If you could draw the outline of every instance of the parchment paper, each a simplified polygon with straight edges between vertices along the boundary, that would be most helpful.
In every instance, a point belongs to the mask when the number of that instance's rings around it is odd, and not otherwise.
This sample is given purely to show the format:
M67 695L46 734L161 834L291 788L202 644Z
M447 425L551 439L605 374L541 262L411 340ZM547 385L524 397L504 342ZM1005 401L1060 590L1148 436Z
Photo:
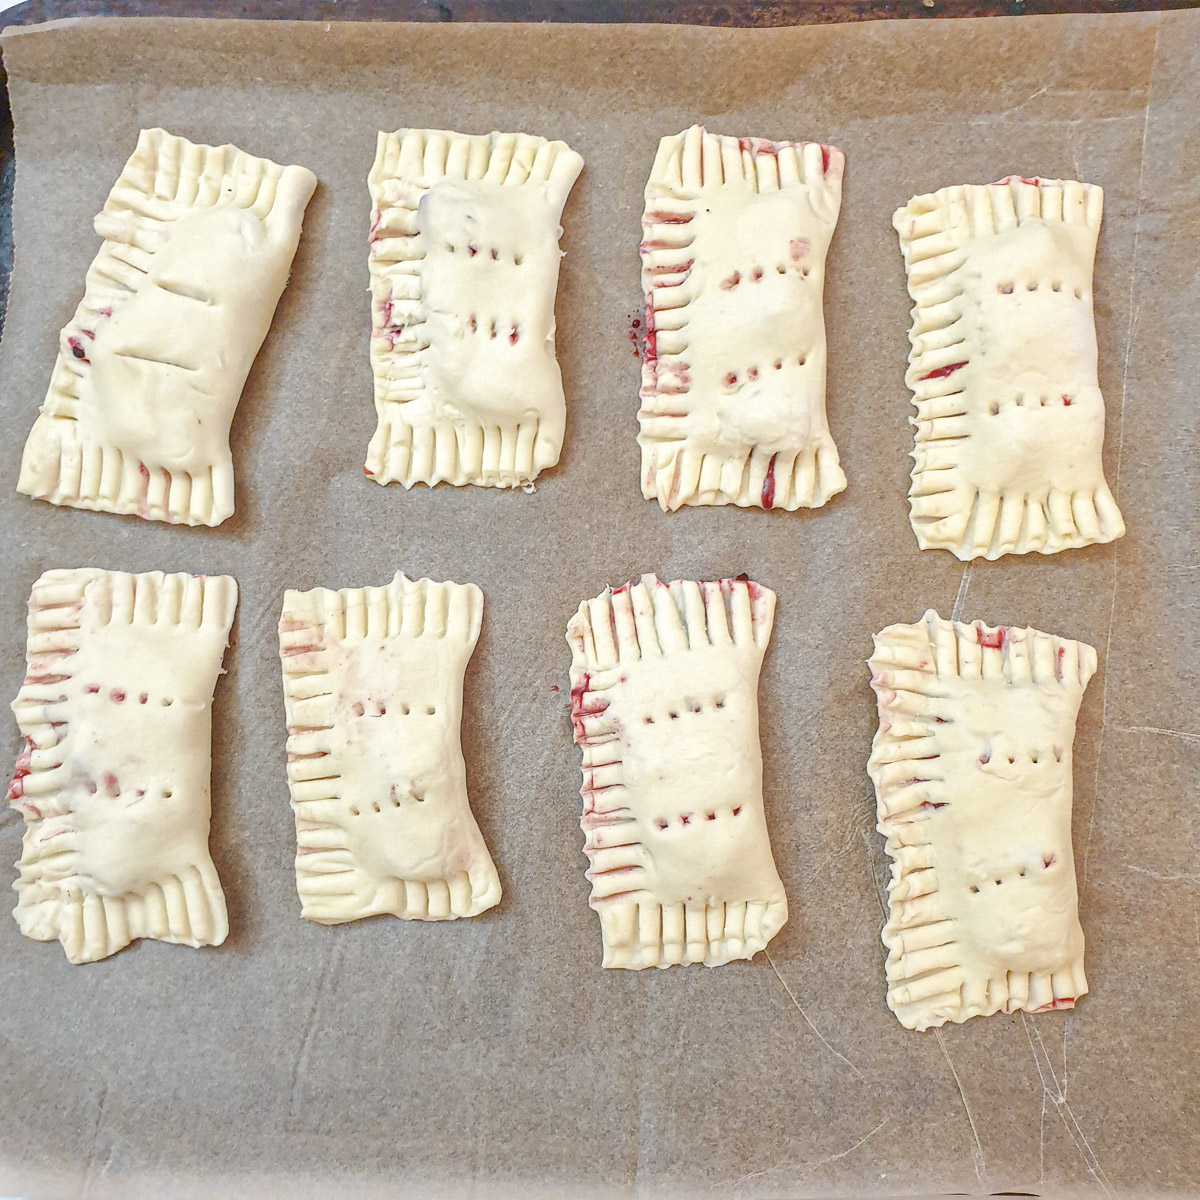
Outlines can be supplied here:
M330 1195L396 1196L848 1196L1019 1189L1058 1195L1192 1195L1197 1183L1196 633L1196 316L1200 309L1200 89L1194 69L1200 13L844 26L757 32L655 27L481 27L100 20L24 30L3 39L17 127L16 267L1 360L0 661L7 696L21 680L24 606L33 578L50 565L232 572L242 584L241 613L216 700L213 847L230 906L231 938L217 951L144 944L83 968L0 920L0 1190L29 1196ZM884 1006L881 887L886 871L865 763L876 718L864 664L873 631L925 610L1030 625L1094 643L1104 664L1085 697L1075 759L1075 844L1092 992L1073 1013L990 1018L924 1035L904 1031ZM287 291L234 423L238 516L212 532L53 508L14 494L19 453L98 242L89 226L143 125L310 166L321 179ZM793 916L764 959L714 970L603 972L578 832L578 758L567 719L565 621L580 599L650 568L669 578L748 573L779 592L778 625L760 689L769 823ZM1109 407L1105 462L1130 530L1117 545L970 565L917 549L906 519L910 399L903 385L909 308L890 213L913 193L1013 173L1085 178L1108 193L1095 280L1102 380ZM848 154L844 209L829 261L830 416L850 488L816 513L692 510L667 517L637 494L637 364L627 335L637 306L640 195L658 137L698 120L721 132L832 141ZM558 338L570 414L563 461L530 496L469 489L380 490L360 470L374 420L368 363L367 174L377 130L405 125L529 131L566 139L588 163L566 211ZM480 583L487 596L484 634L468 674L464 739L473 805L505 882L502 907L476 920L433 926L384 918L333 929L302 922L294 889L275 625L284 586L382 584L395 570ZM0 859L16 859L22 822L10 812L0 824Z

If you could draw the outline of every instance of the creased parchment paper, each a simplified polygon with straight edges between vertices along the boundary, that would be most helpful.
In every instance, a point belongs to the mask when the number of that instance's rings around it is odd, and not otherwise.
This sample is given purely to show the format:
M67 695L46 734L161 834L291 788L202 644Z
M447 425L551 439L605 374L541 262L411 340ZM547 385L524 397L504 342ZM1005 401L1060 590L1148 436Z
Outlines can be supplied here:
M145 944L83 969L0 920L0 1192L30 1196L332 1196L444 1197L804 1197L1018 1190L1084 1196L1193 1194L1197 1181L1196 566L1200 88L1194 68L1200 13L842 26L763 32L651 27L481 27L102 20L23 30L3 39L17 129L16 270L2 349L0 662L6 700L21 680L24 604L34 576L51 565L234 573L244 596L215 715L213 850L229 899L232 936L219 951ZM881 887L886 869L865 764L876 719L865 666L872 631L925 610L1035 626L1097 645L1103 665L1084 702L1075 763L1075 844L1092 992L1073 1013L990 1018L922 1036L904 1031L884 1006ZM309 166L320 178L291 280L234 422L238 515L211 532L54 508L14 493L19 454L98 241L89 225L143 126ZM577 824L579 773L567 715L565 621L580 599L650 568L667 578L747 573L779 592L779 620L760 689L768 819L793 916L764 959L723 968L603 973ZM944 552L918 553L905 513L911 406L903 384L909 307L890 213L914 193L1010 173L1083 178L1107 189L1096 279L1101 381L1110 408L1104 461L1130 529L1115 546L963 566ZM828 140L848 153L845 201L827 272L831 420L850 486L820 512L692 511L665 516L637 494L637 365L628 334L637 307L640 196L658 138L696 120L725 133ZM360 471L374 419L368 362L367 175L377 131L405 125L526 131L565 139L588 164L566 208L558 339L570 414L563 460L532 496L463 489L380 490ZM395 571L480 583L487 595L484 634L468 673L464 741L473 804L506 888L497 911L446 927L384 919L331 929L299 919L275 629L283 588L384 583ZM16 860L22 822L11 812L0 825L0 859Z

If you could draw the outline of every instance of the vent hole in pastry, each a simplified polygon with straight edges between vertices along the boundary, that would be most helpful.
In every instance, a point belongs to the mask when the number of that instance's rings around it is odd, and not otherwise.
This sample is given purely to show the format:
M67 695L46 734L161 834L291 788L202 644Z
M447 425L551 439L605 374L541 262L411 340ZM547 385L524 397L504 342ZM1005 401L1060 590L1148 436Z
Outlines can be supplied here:
M1064 394L1062 397L1062 402L1064 407L1068 407L1072 405L1072 398L1068 395Z
M415 800L419 803L424 803L426 798L423 794L417 794L414 790L413 795Z
M691 814L681 814L681 824L685 826L691 824Z
M707 812L706 815L706 819L711 821L716 819L716 812Z
M478 332L478 324L476 316L472 315L469 321L469 326L472 333Z
M996 886L1000 886L1003 884L1003 880L997 878L994 882Z
M752 381L756 380L758 377L758 371L757 367L750 367L747 373L747 378Z
M139 704L143 705L147 704L149 698L148 693L142 692L139 697Z
M450 243L446 243L445 248L448 252L452 254L456 252L456 247Z
M98 790L95 782L91 780L86 780L85 786L88 793L94 795Z
M985 751L984 753L980 755L978 760L981 765L987 765L991 759L990 753Z
M1039 763L1039 757L1036 752L1031 755L1031 762L1035 764Z
M1027 291L1032 292L1036 292L1039 285L1035 282L1031 282L1026 285Z
M738 381L738 376L734 373L731 372L726 375L723 381L725 386L730 388L735 387Z
M123 703L126 698L126 694L123 690L117 689L113 689L110 693L110 698L113 703Z
M1014 757L1010 757L1009 756L1008 761L1011 765L1015 763L1015 759Z
M1074 288L1074 295L1076 299L1082 299L1082 290L1079 288Z
M99 685L88 685L85 689L86 694L98 694L100 690Z
M498 261L499 257L499 251L495 248L490 249L490 256L493 261Z
M380 803L376 802L372 804L372 808L375 813L381 813L381 808Z
M659 830L665 830L668 828L668 824L667 820L661 818L657 818L654 823Z
M520 266L523 262L523 256L519 254L514 254L514 265Z
M1026 868L1021 868L1019 872L1019 876L1023 878L1026 876Z
M1000 406L998 402L993 401L990 406L989 412L993 415L998 415L1000 410Z
M169 697L165 697L160 700L160 705L164 707L170 707L173 703L173 698Z
M673 720L678 719L679 713L672 711L668 713L669 718Z
M703 706L699 704L694 704L696 705L691 706L691 711L697 714L703 712Z
M649 725L655 724L653 717L647 716L644 719L644 724Z
M435 715L436 711L436 707L432 705L426 706L426 715Z
M806 267L801 269L801 274L802 278L808 278L810 273L810 268Z
M170 789L166 789L163 793L163 798L168 799L172 798L174 792Z
M715 702L715 707L718 709L724 709L726 702L726 698L723 696L718 698Z
M476 245L469 243L467 247L468 255L470 257L475 257L478 253L478 248Z
M406 704L402 704L401 709L402 715L410 715L410 707Z
M1051 283L1052 291L1056 293L1060 292L1062 286L1061 281L1056 281Z
M511 345L515 345L519 339L519 330L514 326L510 331L508 339Z
M764 277L764 269L756 266L753 270L753 280L758 281Z
M381 716L386 715L387 709L385 704L381 703L378 706L378 714Z
M1054 754L1055 761L1061 763L1063 755L1062 749L1058 747L1055 747L1053 752Z
M495 322L493 321L490 326L490 338L494 340L497 336L497 327Z
M351 805L349 808L349 811L352 816L356 816L360 815L360 810L355 806Z
M999 294L1010 295L1014 292L1014 287L1012 283L999 284L997 290Z
M786 265L782 264L778 264L776 268L777 273L781 275L786 273L787 269Z
M970 892L973 894L978 894L980 889L977 886L973 885L970 888Z
M145 789L136 789L136 796L139 798L144 797L146 793Z
M806 356L802 355L798 359L798 365L802 367L806 365Z
M365 706L360 702L355 702L352 706L352 711L355 716L361 717L365 715Z
M783 363L781 359L776 359L774 365L774 370L781 370L783 366Z
M1052 853L1047 857L1043 857L1043 869L1048 869L1057 863L1057 856Z
M741 805L732 809L732 815L736 817L742 810Z

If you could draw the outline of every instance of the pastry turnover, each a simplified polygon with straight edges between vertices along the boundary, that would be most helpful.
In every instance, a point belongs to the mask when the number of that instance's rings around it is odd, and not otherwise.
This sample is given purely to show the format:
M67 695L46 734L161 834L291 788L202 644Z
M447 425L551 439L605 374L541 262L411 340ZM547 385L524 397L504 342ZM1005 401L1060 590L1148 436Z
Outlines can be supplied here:
M906 1028L922 1029L993 1013L1071 1008L1087 990L1071 840L1072 746L1082 694L1097 665L1090 645L1034 630L947 621L930 611L918 623L891 625L876 636L870 667L880 715L868 768L877 792L879 828L893 862L886 927L888 1004Z
M78 570L48 570L34 585L29 603L27 674L12 707L26 742L8 791L8 802L22 813L27 823L18 867L16 920L26 937L60 941L71 963L102 959L141 937L196 946L221 944L228 933L225 899L209 852L211 705L238 596L233 578Z
M379 134L376 158L369 177L372 212L369 261L372 299L371 358L378 426L368 448L365 473L379 483L476 485L502 488L525 487L558 461L564 436L565 400L555 349L554 307L560 260L561 213L584 160L562 142L512 132L475 136L439 130L403 130Z
M480 632L484 596L476 585L410 580L399 573L387 587L287 592L279 628L288 730L288 776L297 833L296 880L304 917L328 925L386 912L407 919L445 920L476 915L499 903L501 888L495 867L469 807L460 734L464 672Z
M685 505L734 505L789 509L820 506L846 486L826 417L826 347L823 300L826 255L839 213L845 156L833 146L712 135L695 126L681 134L662 139L646 190L641 249L645 305L640 422L643 495L669 512Z
M583 751L582 826L592 888L590 903L600 914L604 967L635 969L697 963L713 966L751 957L771 940L787 920L787 901L774 863L764 814L757 700L758 675L773 625L775 594L745 579L665 583L650 575L583 603L567 628L572 654L571 701L575 740Z
M57 504L191 525L218 525L234 512L234 481L228 431L247 376L269 327L297 248L303 213L317 183L314 174L299 166L282 166L231 147L197 145L159 129L144 131L94 224L104 241L87 274L84 298L62 334L49 392L24 448L18 485L22 493Z
M1037 551L1045 554L1115 539L1125 533L1122 518L1103 475L1104 404L1098 383L1092 288L1093 264L1103 205L1101 188L1077 182L1010 177L988 186L953 186L913 199L893 217L907 269L909 293L914 301L907 380L917 410L909 516L921 548L945 548L963 560Z

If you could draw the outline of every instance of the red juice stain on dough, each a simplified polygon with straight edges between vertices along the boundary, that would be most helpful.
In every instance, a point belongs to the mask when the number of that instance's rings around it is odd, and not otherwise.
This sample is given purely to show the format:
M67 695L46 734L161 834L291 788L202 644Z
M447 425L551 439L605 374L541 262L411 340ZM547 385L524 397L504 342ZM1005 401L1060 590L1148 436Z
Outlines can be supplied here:
M731 276L720 282L719 287L723 290L729 291L734 289L741 281L741 276L740 272L735 270Z
M112 689L110 693L110 698L113 703L123 703L126 698L126 694L123 690L117 689Z
M1074 997L1067 998L1056 998L1047 1004L1042 1006L1035 1011L1039 1013L1073 1008L1075 1002Z
M78 360L85 363L89 362L84 348L79 338L73 335L67 337L67 342L73 356Z
M832 156L830 147L823 144L820 146L822 161L822 170L823 174L827 174L830 168Z
M31 757L33 746L32 739L26 736L25 741L25 747L18 756L8 789L6 799L12 801L22 798L24 793L24 780L31 772Z
M936 379L945 378L969 364L965 361L962 361L937 368L920 377L921 381Z
M977 643L983 648L1000 649L1004 648L1009 638L1011 627L1002 626L990 633L979 627L976 627Z
M920 806L921 808L926 809L936 810L947 806L946 802L923 801Z
M801 237L792 239L789 243L789 256L795 262L800 262L810 251L810 244L809 239Z
M586 736L583 724L583 701L590 684L590 674L585 672L573 686L570 693L571 719L576 742L581 742Z
M1034 186L1038 185L1040 181L1038 177L1029 178L1018 175L1010 175L994 182L993 186L1006 186L1015 182Z
M662 224L686 224L692 221L693 215L689 213L676 213L661 211L647 212L645 219L650 222Z
M776 455L772 455L763 483L761 498L764 509L772 509L775 497L775 469Z
M647 296L644 318L644 330L641 342L643 363L652 368L656 369L658 360L657 343L657 333L654 310L651 296Z
M375 473L368 467L364 466L362 469L365 475L373 477Z

